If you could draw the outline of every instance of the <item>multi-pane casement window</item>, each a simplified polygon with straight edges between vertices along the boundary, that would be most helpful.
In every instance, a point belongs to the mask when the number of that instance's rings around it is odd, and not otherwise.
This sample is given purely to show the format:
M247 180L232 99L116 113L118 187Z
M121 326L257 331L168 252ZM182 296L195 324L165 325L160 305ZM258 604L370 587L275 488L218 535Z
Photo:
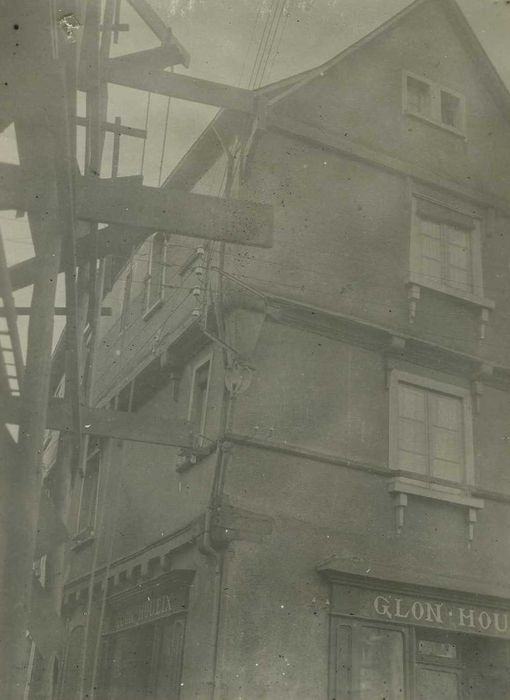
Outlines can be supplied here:
M403 112L418 117L460 135L466 135L465 97L455 91L440 85L423 77L404 71L403 78Z
M421 285L451 294L468 298L483 298L481 259L481 243L480 220L455 209L435 202L423 197L413 197L413 204L411 251L411 281Z
M427 480L447 481L457 484L468 484L473 482L473 452L471 402L469 391L460 387L449 385L401 372L394 371L391 378L390 391L390 464L393 469L416 475Z
M145 314L150 313L153 309L157 308L163 299L165 275L166 253L166 238L165 234L157 233L151 239L148 270L145 279Z

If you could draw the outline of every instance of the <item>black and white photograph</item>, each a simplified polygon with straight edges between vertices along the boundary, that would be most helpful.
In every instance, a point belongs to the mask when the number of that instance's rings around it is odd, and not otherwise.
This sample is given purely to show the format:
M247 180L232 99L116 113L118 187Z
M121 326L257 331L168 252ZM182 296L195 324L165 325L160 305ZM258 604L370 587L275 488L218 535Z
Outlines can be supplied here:
M510 0L0 0L0 700L510 700Z

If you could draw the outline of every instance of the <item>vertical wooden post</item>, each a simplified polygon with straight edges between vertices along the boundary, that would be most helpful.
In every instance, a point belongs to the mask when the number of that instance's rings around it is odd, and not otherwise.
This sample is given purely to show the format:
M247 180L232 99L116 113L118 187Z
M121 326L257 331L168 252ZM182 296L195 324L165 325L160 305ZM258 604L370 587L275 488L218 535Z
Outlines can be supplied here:
M22 700L26 681L26 633L29 622L33 562L35 551L41 482L40 467L46 422L53 336L53 312L57 277L60 265L61 240L55 226L54 232L48 231L44 245L44 252L38 254L28 335L26 367L22 393L22 404L18 445L15 451L16 464L5 464L1 473L3 482L0 486L8 495L8 506L3 527L5 542L0 607L4 610L0 640L0 657L3 665L0 684L0 696L12 700Z

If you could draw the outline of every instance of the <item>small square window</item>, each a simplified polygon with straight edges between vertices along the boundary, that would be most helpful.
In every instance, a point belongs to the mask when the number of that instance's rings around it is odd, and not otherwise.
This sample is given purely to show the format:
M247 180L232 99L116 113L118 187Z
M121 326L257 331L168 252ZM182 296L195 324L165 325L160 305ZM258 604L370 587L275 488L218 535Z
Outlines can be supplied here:
M441 89L441 124L460 130L462 129L462 108L461 99L451 93Z
M465 131L465 104L464 97L452 90L427 79L404 71L403 94L403 108L405 113L421 118L431 123L462 135Z
M432 102L431 88L430 84L411 76L407 76L407 109L412 112L429 118L431 117L431 100Z

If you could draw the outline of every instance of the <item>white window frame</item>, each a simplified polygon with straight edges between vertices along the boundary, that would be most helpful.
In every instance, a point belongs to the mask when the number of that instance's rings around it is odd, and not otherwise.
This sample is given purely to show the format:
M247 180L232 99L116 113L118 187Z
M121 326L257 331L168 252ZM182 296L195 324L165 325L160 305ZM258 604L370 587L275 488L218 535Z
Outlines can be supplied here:
M464 95L452 89L409 71L403 71L402 80L403 80L402 93L402 110L404 114L418 118L428 123L453 133L466 139L466 101ZM416 111L409 106L408 93L408 78L415 80L429 87L431 102L431 115L429 116ZM448 94L459 100L460 120L460 125L457 127L447 124L442 121L441 101L441 92Z
M212 352L193 365L188 408L187 417L188 422L191 423L192 419L194 404L194 399L196 380L197 375L200 369L205 365L209 363L209 369L207 377L207 388L205 398L205 403L206 407L199 428L199 433L197 434L198 442L198 446L202 446L204 436L207 423L207 416L213 364L213 352Z
M134 272L132 263L130 263L126 273L124 284L120 322L120 331L124 332L128 324L127 322L131 306L133 279Z
M85 469L81 478L79 505L76 519L75 538L80 538L83 536L94 537L97 520L100 490L100 480L102 456L100 448L94 448L87 456L85 464ZM87 473L89 466L89 462L96 458L99 455L98 465L93 467L97 472L97 480L93 516L90 522L83 527L79 527L82 514L83 499Z
M151 236L147 273L144 280L144 319L151 315L153 311L160 307L164 299L164 292L166 275L167 241L165 234L158 232ZM151 272L153 262L154 244L158 237L163 238L163 251L161 263L163 267L161 277L161 283L158 298L149 306L151 282L152 277Z
M483 290L482 243L482 218L478 215L440 200L423 194L413 193L412 198L412 208L410 254L410 282L417 285L435 290L479 305L491 307L492 303L484 299ZM420 217L417 212L419 199L431 202L436 206L445 210L445 218L449 209L471 219L474 227L468 231L471 241L471 262L472 292L466 291L449 285L441 280L433 281L421 272L422 259L419 221Z
M389 410L389 467L394 471L401 471L398 460L399 448L398 430L399 420L399 384L406 384L413 385L424 390L462 399L462 407L464 450L464 472L463 479L458 482L451 482L452 487L464 488L475 485L475 469L473 435L473 415L471 395L469 390L459 386L445 383L422 376L399 370L392 370L390 375L389 396L390 405ZM424 480L422 475L410 473L407 478L423 485ZM428 473L425 480L436 487L441 486L441 479L437 479L438 483L434 484L435 478Z

